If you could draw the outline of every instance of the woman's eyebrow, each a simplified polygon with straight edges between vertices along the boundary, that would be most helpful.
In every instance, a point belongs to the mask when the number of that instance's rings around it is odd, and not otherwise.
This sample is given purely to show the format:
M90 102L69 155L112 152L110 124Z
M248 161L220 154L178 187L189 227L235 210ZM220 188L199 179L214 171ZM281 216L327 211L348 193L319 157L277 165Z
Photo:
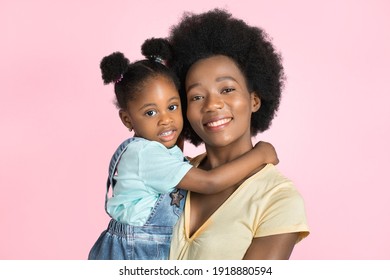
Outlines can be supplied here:
M237 82L237 80L231 76L224 76L216 78L216 82L220 82L226 80L231 80L235 82Z
M201 85L201 84L197 82L198 83L191 84L187 89L186 87L186 92L190 91L192 88L196 87Z
M222 76L215 79L216 82L226 81L224 80L230 80L235 82L238 83L236 79L231 76ZM195 83L190 85L186 90L187 93L189 91L193 88L201 85L201 83L197 82Z

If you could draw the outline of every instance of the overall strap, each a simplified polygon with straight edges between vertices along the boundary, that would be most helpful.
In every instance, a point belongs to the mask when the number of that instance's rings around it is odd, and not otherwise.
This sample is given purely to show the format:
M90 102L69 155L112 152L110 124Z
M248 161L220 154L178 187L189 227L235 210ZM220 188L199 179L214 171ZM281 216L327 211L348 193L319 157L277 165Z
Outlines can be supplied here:
M118 163L119 163L121 157L126 150L128 145L134 140L134 138L130 138L126 140L117 148L117 149L113 155L110 162L109 167L108 177L106 185L105 207L106 214L107 213L110 217L110 215L107 210L108 195L110 187L111 185L112 189L112 193L113 191L115 186L115 182L114 178L113 178L116 172Z

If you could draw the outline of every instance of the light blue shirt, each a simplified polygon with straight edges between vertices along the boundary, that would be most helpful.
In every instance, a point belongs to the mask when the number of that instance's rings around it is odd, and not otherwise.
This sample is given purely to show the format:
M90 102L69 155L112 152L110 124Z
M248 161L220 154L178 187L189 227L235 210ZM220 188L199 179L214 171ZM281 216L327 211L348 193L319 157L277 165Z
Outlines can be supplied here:
M107 210L111 217L120 222L136 226L140 226L144 225L161 193L170 193L177 185L192 167L192 165L184 161L184 156L179 147L175 146L169 149L160 143L155 141L151 141L141 138L135 137L134 141L130 142L122 156L118 164L117 173L114 177L116 181L113 196L107 201Z

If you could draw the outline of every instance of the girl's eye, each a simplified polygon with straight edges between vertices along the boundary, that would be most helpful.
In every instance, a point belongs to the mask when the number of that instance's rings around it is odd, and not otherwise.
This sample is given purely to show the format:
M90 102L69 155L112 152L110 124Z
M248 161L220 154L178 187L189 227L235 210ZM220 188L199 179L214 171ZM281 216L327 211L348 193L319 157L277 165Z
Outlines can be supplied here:
M172 111L176 110L179 106L177 105L171 105L167 108L171 111Z
M152 110L148 111L144 114L146 115L150 117L151 117L157 114L155 110Z
M222 93L229 93L235 90L234 88L226 88L222 90Z

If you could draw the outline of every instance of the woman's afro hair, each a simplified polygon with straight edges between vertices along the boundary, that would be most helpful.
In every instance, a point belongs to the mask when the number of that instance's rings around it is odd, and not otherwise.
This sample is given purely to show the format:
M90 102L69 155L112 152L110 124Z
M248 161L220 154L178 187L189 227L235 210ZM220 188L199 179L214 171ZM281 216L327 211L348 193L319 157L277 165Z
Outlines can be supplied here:
M233 18L231 14L223 10L217 9L205 13L197 14L185 13L180 23L172 27L168 39L172 47L173 57L168 64L178 76L181 86L180 90L183 106L183 112L185 123L183 132L186 139L197 146L203 142L192 129L185 115L187 103L185 89L185 77L192 64L199 60L216 55L225 55L234 60L246 79L248 90L257 93L261 100L261 108L256 112L252 114L251 125L251 132L253 136L268 129L278 109L285 78L281 58L273 46L269 37L262 29L250 26L240 19Z

